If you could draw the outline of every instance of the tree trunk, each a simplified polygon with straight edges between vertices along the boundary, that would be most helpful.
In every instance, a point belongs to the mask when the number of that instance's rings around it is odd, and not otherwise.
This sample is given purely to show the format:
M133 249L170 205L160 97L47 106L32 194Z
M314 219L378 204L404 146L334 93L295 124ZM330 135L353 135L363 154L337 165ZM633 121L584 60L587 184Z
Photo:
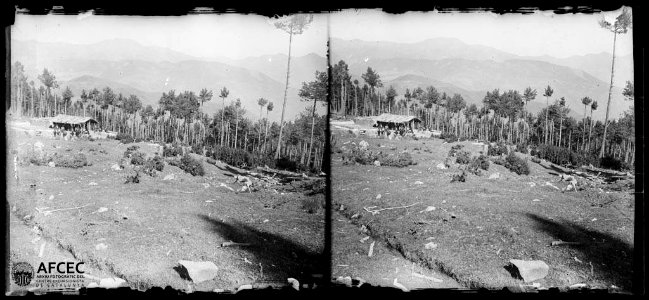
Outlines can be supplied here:
M310 162L313 145L314 132L315 122L315 117L316 105L317 101L318 100L314 99L314 104L312 112L312 123L310 140L308 153L307 158L306 166L308 167Z
M609 89L607 105L606 110L604 126L604 130L603 134L602 143L601 149L599 157L602 158L604 155L605 149L606 139L608 124L609 111L611 100L611 96L613 85L614 72L615 56L615 49L617 32L615 27L614 29L614 38L612 59L611 74L610 84Z
M278 144L275 156L276 160L280 158L281 149L281 145L283 129L283 125L286 104L288 88L289 84L290 66L291 54L292 34L293 34L292 30L293 26L292 27L292 23L289 28L289 45L287 65L286 79L286 83L281 115L279 135L278 140Z

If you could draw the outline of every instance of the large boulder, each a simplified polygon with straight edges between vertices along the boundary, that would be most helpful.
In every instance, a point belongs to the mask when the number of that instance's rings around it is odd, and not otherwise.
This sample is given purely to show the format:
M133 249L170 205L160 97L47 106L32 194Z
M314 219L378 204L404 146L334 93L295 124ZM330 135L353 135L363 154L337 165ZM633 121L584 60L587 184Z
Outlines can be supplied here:
M180 265L182 270L186 271L190 279L195 283L199 283L205 281L211 280L217 276L218 268L213 262L197 262L191 261L181 260L178 262Z
M519 260L515 259L511 259L510 262L516 269L520 275L522 279L526 282L530 282L538 280L543 278L547 276L549 271L549 266L544 262L539 260L531 261Z

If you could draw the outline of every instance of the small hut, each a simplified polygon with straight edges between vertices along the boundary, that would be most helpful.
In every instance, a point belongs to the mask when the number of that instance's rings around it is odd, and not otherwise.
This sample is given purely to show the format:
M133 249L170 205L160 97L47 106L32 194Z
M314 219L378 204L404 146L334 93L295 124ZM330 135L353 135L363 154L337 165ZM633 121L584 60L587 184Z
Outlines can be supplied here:
M408 116L388 114L384 113L376 117L374 120L377 126L381 128L385 128L391 130L399 129L400 127L404 127L408 129L408 131L413 131L413 129L417 128L419 123L422 121L415 116Z
M89 117L72 116L68 115L60 114L50 119L51 127L57 127L62 128L68 131L72 131L78 128L83 130L88 131L92 129L92 125L97 124L97 121Z

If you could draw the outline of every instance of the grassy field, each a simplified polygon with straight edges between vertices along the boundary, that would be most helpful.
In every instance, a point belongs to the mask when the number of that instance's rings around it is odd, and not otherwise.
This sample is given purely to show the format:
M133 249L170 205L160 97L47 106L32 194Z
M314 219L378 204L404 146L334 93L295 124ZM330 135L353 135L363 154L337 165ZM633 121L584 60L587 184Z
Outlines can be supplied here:
M52 240L77 259L95 268L126 280L131 287L145 289L154 286L170 286L177 289L210 291L216 289L231 290L245 284L261 284L269 282L285 282L288 277L296 278L302 282L312 280L312 274L322 274L321 255L324 238L324 212L322 208L310 214L303 207L303 203L324 203L324 194L308 196L301 192L267 189L251 193L234 193L220 184L236 189L241 187L224 168L203 162L206 172L205 177L193 176L176 167L166 164L164 170L156 177L141 175L139 184L125 184L126 177L132 171L111 169L120 159L128 146L139 145L143 152L151 155L157 150L157 145L142 143L124 145L114 140L80 141L65 141L43 136L34 136L34 132L23 127L9 126L7 167L8 205L12 210L12 214L28 226L41 228L43 236ZM42 142L45 152L66 155L84 153L92 165L76 169L23 164L18 166L18 181L14 176L14 156L26 156L37 142ZM211 261L219 268L218 276L213 280L195 284L182 278L175 269L178 260ZM221 243L230 241L251 244L247 246L220 247ZM24 247L11 241L10 250L18 256ZM19 228L12 225L11 235L19 234ZM162 180L168 174L174 174L174 180ZM101 243L108 247L102 250L95 247Z
M518 175L499 165L492 164L483 176L469 175L465 182L451 182L451 175L460 173L458 164L446 169L437 169L436 165L445 160L452 145L461 144L476 157L483 148L471 142L447 143L438 139L405 139L397 141L366 136L356 137L343 130L333 131L338 139L336 147L367 141L370 150L388 153L409 152L417 164L402 168L368 165L343 165L341 153L332 153L332 207L346 206L342 213L358 227L367 226L370 235L419 265L443 272L469 288L499 288L524 284L522 280L516 279L505 269L510 259L542 260L550 266L549 275L538 281L543 287L565 287L582 282L592 287L630 290L632 275L634 197L631 191L617 192L588 188L582 191L561 192L548 184L564 189L567 183L559 181L558 174L528 160L531 171L529 175ZM582 243L578 245L551 246L551 242L559 240ZM407 206L409 207L384 210L374 214L366 210ZM427 243L437 244L436 248L425 249ZM493 173L499 173L499 179L488 179Z

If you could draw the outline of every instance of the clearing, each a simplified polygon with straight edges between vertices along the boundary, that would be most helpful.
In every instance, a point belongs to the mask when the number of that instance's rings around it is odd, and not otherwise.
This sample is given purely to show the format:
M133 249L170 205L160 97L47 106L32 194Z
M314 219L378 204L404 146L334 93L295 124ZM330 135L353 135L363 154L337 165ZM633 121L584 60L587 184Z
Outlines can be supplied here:
M122 278L132 288L144 289L169 286L187 291L235 290L243 285L263 286L285 284L290 276L308 284L321 278L323 270L322 257L324 234L324 194L280 184L254 192L236 192L244 183L235 183L231 168L219 161L214 165L205 162L205 157L193 156L202 160L206 176L193 176L176 167L165 163L164 170L155 177L140 174L140 183L125 184L126 176L133 173L127 169L113 170L129 146L138 145L141 151L150 155L157 151L158 145L145 142L124 145L114 140L87 140L67 141L54 138L43 120L7 121L8 138L7 158L7 201L12 213L10 254L18 260L35 255L33 247L41 244L24 238L16 238L31 228L37 228L39 236L77 260L85 263L93 277L109 276ZM84 153L92 165L79 168L39 166L20 162L14 168L14 156L19 160L33 150L36 143L45 153L63 155ZM212 261L218 268L217 278L195 284L185 279L175 270L179 260ZM248 244L221 247L225 241ZM37 259L51 259L46 256Z
M549 273L545 278L535 281L543 288L552 287L567 288L575 284L584 284L590 287L627 291L631 290L634 225L634 196L631 190L617 190L585 186L583 190L562 192L568 183L560 180L559 174L529 160L529 156L517 153L521 157L527 158L531 173L527 175L519 175L491 162L489 169L480 176L468 174L465 182L451 182L452 175L461 173L458 164L453 164L447 169L437 169L437 165L445 160L453 145L461 144L474 156L479 155L483 145L467 141L449 144L437 138L391 140L357 133L343 128L337 130L334 126L332 133L336 139L332 156L332 207L339 210L357 229L364 226L370 236L418 265L447 275L466 288L484 288L523 287L531 285L515 278L506 268L510 259L541 260L549 265ZM401 168L343 163L341 147L350 148L364 140L369 143L369 150L390 153L409 152L417 164ZM339 252L353 258L358 247L367 248L357 240L357 233L337 232L334 225L333 242ZM560 241L579 243L552 246L552 241ZM336 257L335 262L345 262L346 257ZM497 172L500 176L494 180L488 178ZM391 280L393 275L383 274ZM344 223L333 219L334 224ZM384 272L378 267L377 272Z

